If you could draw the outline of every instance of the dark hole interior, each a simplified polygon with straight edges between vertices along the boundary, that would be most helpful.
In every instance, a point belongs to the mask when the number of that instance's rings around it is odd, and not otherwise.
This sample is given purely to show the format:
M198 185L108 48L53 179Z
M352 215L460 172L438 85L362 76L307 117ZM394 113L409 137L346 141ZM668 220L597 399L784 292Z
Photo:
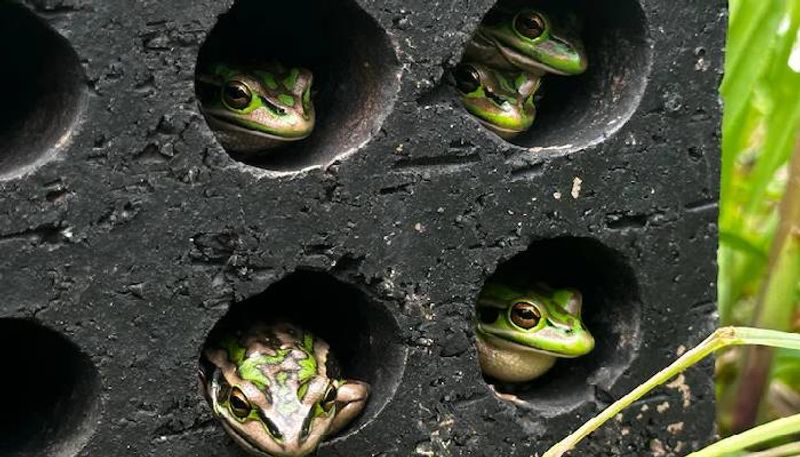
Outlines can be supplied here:
M650 68L651 52L645 15L636 0L500 0L495 7L512 8L531 7L538 8L550 15L556 23L569 24L571 18L577 19L589 63L587 71L579 76L545 75L536 97L537 114L532 128L510 141L522 147L568 152L581 149L601 141L616 131L627 121L638 106L646 84ZM493 9L486 16L491 17Z
M579 290L583 295L582 318L585 326L595 339L595 349L588 354L574 359L559 359L551 370L531 382L519 384L502 384L487 378L500 391L514 394L538 410L562 410L589 400L593 394L595 385L605 388L624 372L638 344L640 317L640 304L637 281L633 272L620 254L589 238L566 237L534 242L526 251L501 264L492 276L493 280L515 284L529 284L544 283L554 288L570 287Z
M391 43L379 25L352 0L299 0L288 2L266 2L259 0L238 0L226 14L222 15L201 49L197 69L198 73L214 62L241 64L276 61L287 65L307 68L314 73L313 98L316 111L316 126L310 137L258 154L230 154L236 159L251 165L274 171L289 172L327 164L357 149L368 140L391 108L391 101L398 88L398 63ZM199 98L205 97L197 83Z
M4 88L3 104L0 108L0 179L19 176L53 156L57 147L65 142L80 110L83 91L83 74L77 56L66 40L22 5L3 1L0 5L0 58L5 64L0 75L0 87Z
M29 321L3 318L0 322L0 345L4 348L4 362L7 368L0 379L0 391L5 392L3 406L0 410L0 455L11 457L65 456L77 453L90 435L96 417L99 382L96 370L90 360L71 342L57 333Z
M297 271L271 286L262 294L235 305L215 327L210 335L209 340L216 338L219 332L227 332L235 328L255 322L288 321L310 331L330 345L332 354L340 364L344 378L364 381L370 384L370 397L363 414L338 436L343 436L372 420L393 396L402 375L405 358L405 350L399 338L399 330L396 322L388 310L372 301L355 287L346 284L325 273L308 271Z

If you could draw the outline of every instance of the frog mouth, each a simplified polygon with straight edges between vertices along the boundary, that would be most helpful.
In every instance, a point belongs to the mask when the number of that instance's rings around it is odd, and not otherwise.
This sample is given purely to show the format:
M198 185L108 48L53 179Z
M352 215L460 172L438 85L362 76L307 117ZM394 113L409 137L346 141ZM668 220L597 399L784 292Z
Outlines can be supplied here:
M262 131L241 126L241 125L230 122L220 113L213 110L203 110L203 113L206 115L207 123L214 128L224 129L226 131L233 131L248 135L261 137L274 140L287 141L298 141L307 138L311 132L303 136L298 136L294 137L290 136L282 136Z
M233 427L231 426L223 419L220 422L227 433L243 448L253 455L261 457L292 457L299 454L295 453L305 448L306 453L310 452L313 448L309 450L307 442L300 445L298 450L290 446L285 450L279 454L272 454L265 450L249 439L247 435L241 433Z
M506 46L495 37L479 32L481 38L493 44L496 49L500 52L507 61L518 67L522 65L526 67L536 68L540 70L544 73L548 73L565 76L570 75L570 73L557 69L531 57Z
M502 350L508 350L520 352L528 352L542 354L562 358L571 358L576 356L571 356L560 353L534 348L529 346L517 343L500 337L484 330L483 330L479 324L476 328L476 335L486 344Z
M262 457L276 457L260 448L248 439L248 437L240 433L223 420L221 423L226 432L241 446L254 455Z

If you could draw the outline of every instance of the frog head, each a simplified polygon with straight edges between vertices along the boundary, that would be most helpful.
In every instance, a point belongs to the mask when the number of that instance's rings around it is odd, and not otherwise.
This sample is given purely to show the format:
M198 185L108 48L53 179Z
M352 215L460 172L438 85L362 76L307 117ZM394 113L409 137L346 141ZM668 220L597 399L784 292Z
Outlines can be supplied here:
M337 432L354 419L364 408L369 392L369 386L363 382L332 379L327 376L328 345L307 332L290 325L260 326L240 337L228 336L219 343L205 349L201 364L200 380L202 391L227 433L242 447L253 455L268 457L300 457L313 453L323 439Z
M245 153L263 151L289 142L303 139L309 136L313 130L315 122L315 112L311 97L312 73L304 68L287 68L277 62L256 67L237 67L220 64L212 65L208 71L199 72L197 78L201 109L208 123L224 147L229 151Z
M502 68L512 67L536 74L549 73L563 75L575 75L583 73L587 68L588 62L580 39L556 29L550 16L539 10L528 8L512 12L498 11L489 15L479 29L468 52L480 57L485 63Z
M590 352L594 346L594 339L584 326L581 317L582 295L575 289L558 289L554 290L541 286L524 292L498 284L487 284L479 298L476 310L478 319L477 328L480 333L518 345L520 350L527 350L545 353L558 357L574 358Z
M462 101L467 110L488 128L503 138L510 139L528 129L533 123L536 112L533 97L540 85L540 78L523 72L512 73L499 71L478 63L464 63L455 68L453 76Z
M589 353L594 347L594 339L581 320L582 296L576 289L551 289L543 284L531 289L519 289L495 282L488 282L482 291L476 305L476 330L480 362L483 373L500 380L510 382L521 382L535 379L549 370L557 358L573 358Z

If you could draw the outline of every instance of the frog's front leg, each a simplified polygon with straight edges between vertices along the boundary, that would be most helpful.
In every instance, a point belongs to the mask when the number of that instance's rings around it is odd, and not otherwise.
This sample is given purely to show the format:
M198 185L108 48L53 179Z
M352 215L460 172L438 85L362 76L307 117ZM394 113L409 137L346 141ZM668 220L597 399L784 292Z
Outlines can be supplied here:
M370 393L370 389L369 384L359 381L351 380L342 381L337 390L336 400L335 400L337 411L328 433L329 435L333 435L337 433L348 424L363 411Z

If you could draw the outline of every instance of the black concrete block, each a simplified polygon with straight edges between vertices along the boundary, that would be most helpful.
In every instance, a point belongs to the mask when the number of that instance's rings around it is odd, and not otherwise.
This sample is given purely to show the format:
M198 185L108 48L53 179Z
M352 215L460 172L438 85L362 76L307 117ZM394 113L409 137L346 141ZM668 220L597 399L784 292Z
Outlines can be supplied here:
M0 337L4 358L1 386L7 400L0 412L0 456L243 456L217 423L197 388L198 355L210 330L231 310L283 308L331 342L348 375L370 382L374 390L364 415L338 437L319 448L318 456L527 456L541 452L714 329L720 108L718 100L726 10L724 1L604 0L557 2L582 14L590 71L579 77L547 77L536 123L528 133L508 143L486 130L464 110L447 78L493 1L354 0L281 2L189 0L153 1L32 0L0 3L0 86L6 90L0 113ZM598 343L592 354L563 363L518 393L525 405L507 403L493 396L478 367L471 320L476 296L491 273L513 270L550 283L577 287L583 292L585 321ZM230 155L220 145L196 106L195 65L231 54L302 61L316 73L318 127L311 137L260 160ZM589 439L575 455L680 455L712 438L714 402L710 364L705 364L642 400Z

